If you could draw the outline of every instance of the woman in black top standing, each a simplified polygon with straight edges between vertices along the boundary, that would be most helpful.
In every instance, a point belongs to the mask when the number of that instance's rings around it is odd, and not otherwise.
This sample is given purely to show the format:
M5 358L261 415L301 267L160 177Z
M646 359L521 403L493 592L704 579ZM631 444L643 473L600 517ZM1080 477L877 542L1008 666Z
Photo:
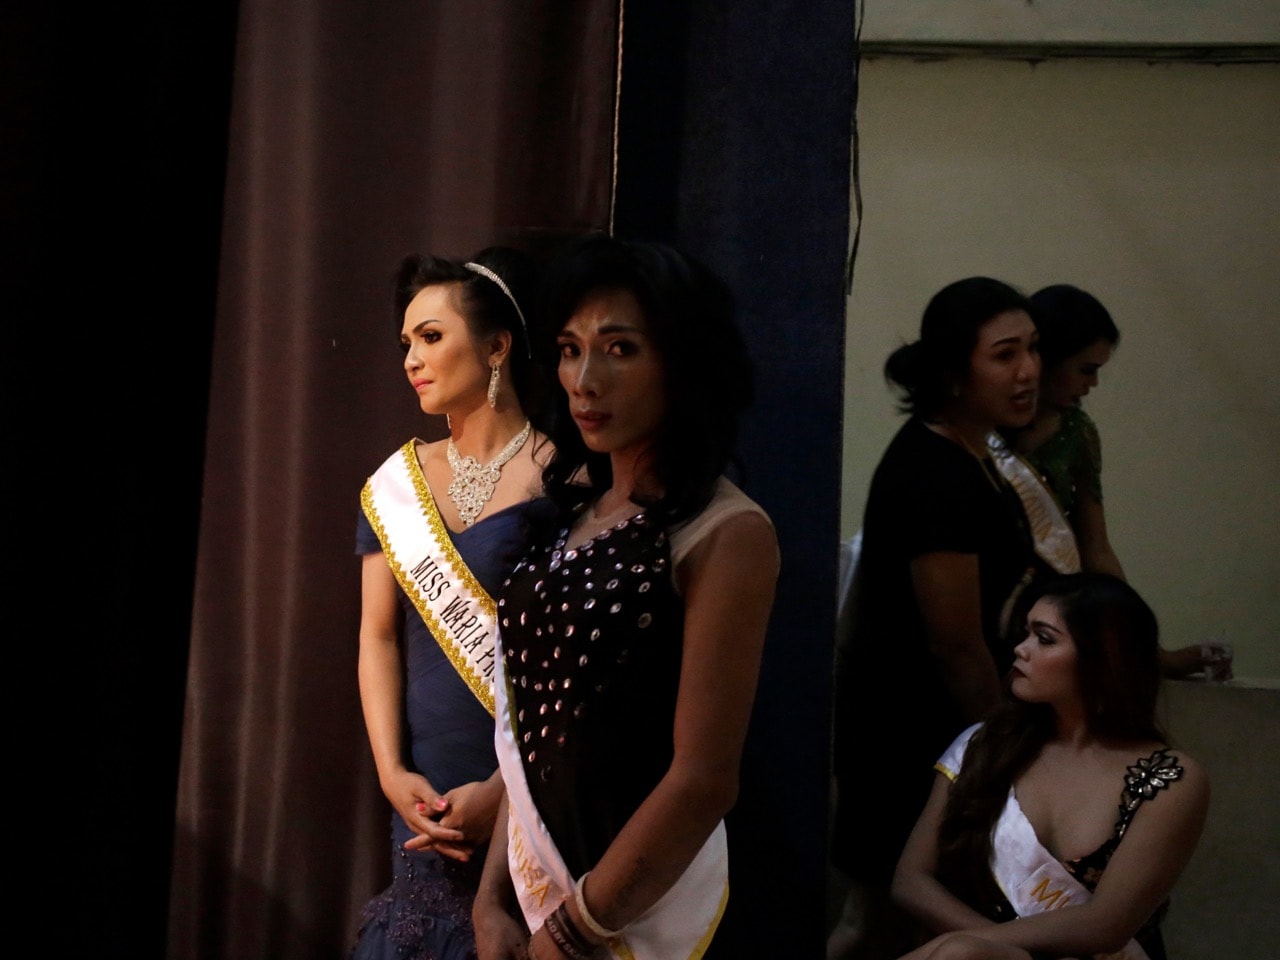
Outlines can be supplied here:
M1001 679L1013 660L1005 629L1018 593L1036 575L1037 565L1021 502L990 461L986 437L995 429L1023 426L1035 413L1040 368L1035 331L1024 296L1003 282L976 276L950 284L932 297L923 315L919 339L894 351L885 365L886 378L902 391L901 410L911 415L890 444L873 477L864 516L850 636L843 641L837 670L834 733L837 798L832 861L855 882L849 909L875 919L871 924L847 916L830 940L831 956L843 956L846 944L861 942L859 956L898 956L908 944L905 918L896 922L887 895L897 857L930 791L932 762L960 731L999 704Z

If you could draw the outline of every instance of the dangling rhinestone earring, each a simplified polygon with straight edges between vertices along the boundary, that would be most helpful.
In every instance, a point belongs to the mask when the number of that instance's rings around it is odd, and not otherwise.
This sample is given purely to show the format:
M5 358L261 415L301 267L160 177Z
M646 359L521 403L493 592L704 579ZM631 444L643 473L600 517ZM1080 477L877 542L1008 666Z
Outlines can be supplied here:
M495 364L491 368L491 376L489 382L487 396L489 405L496 410L496 405L500 381L500 377L499 366Z

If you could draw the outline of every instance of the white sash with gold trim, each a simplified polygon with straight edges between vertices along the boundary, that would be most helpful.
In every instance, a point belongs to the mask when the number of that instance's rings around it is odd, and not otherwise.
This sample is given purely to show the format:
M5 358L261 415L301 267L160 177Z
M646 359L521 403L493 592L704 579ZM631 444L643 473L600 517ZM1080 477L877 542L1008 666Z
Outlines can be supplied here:
M672 889L607 944L612 958L623 960L695 960L703 956L721 919L728 897L728 860L725 827L721 821ZM563 900L572 896L575 881L544 824L529 793L517 742L516 722L501 662L496 667L496 699L497 719L495 737L498 759L508 797L508 862L513 885L529 930L536 931Z
M997 468L1018 494L1023 504L1033 537L1036 553L1058 573L1067 574L1081 572L1081 562L1075 535L1055 496L1032 466L1008 446L998 434L988 434L988 447Z
M381 543L388 565L460 677L490 714L494 713L494 668L496 644L496 604L472 574L455 549L417 459L415 439L410 441L385 461L369 479L360 494L363 511Z

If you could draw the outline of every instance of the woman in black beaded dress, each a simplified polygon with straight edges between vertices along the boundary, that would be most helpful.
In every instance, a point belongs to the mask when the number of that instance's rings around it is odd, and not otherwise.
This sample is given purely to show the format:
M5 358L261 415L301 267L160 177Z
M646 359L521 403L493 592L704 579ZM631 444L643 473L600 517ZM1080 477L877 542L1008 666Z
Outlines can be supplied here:
M703 266L668 247L598 236L582 241L566 254L548 282L547 318L559 350L562 429L543 483L562 513L500 592L501 644L497 744L507 794L473 912L480 958L633 957L640 960L700 957L714 934L728 894L723 817L733 804L779 562L773 526L760 508L723 476L736 438L736 419L751 399L750 368L727 288Z
M1208 809L1209 785L1204 770L1183 752L1172 753L1154 719L1159 681L1157 622L1149 607L1126 582L1104 573L1078 573L1034 586L1024 639L1016 648L1006 702L985 722L966 729L939 759L933 792L903 852L893 882L893 898L936 937L902 960L1027 960L1044 957L1105 957L1109 960L1166 960L1159 924L1172 887L1194 851Z

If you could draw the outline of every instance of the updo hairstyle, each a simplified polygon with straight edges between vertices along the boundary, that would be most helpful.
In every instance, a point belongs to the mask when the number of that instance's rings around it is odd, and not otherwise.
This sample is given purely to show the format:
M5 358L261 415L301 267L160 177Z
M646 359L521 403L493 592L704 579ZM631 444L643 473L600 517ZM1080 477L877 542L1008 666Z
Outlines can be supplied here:
M536 409L545 404L546 387L536 375L531 354L531 337L520 315L530 322L539 296L538 269L528 256L512 248L495 246L484 249L467 261L457 261L431 255L411 254L403 257L395 277L393 299L397 332L401 328L405 311L417 294L427 287L444 284L450 286L450 302L464 319L472 338L483 339L502 331L510 332L512 339L508 360L508 370L521 408L537 424ZM519 314L513 302L493 280L466 267L464 262L472 262L486 267L501 278L519 306Z
M884 377L900 391L898 411L929 420L935 418L941 411L954 389L968 377L972 354L977 342L980 328L995 316L1013 310L1029 311L1029 302L1019 291L999 280L978 276L953 282L934 295L923 312L919 339L896 349L885 362Z

